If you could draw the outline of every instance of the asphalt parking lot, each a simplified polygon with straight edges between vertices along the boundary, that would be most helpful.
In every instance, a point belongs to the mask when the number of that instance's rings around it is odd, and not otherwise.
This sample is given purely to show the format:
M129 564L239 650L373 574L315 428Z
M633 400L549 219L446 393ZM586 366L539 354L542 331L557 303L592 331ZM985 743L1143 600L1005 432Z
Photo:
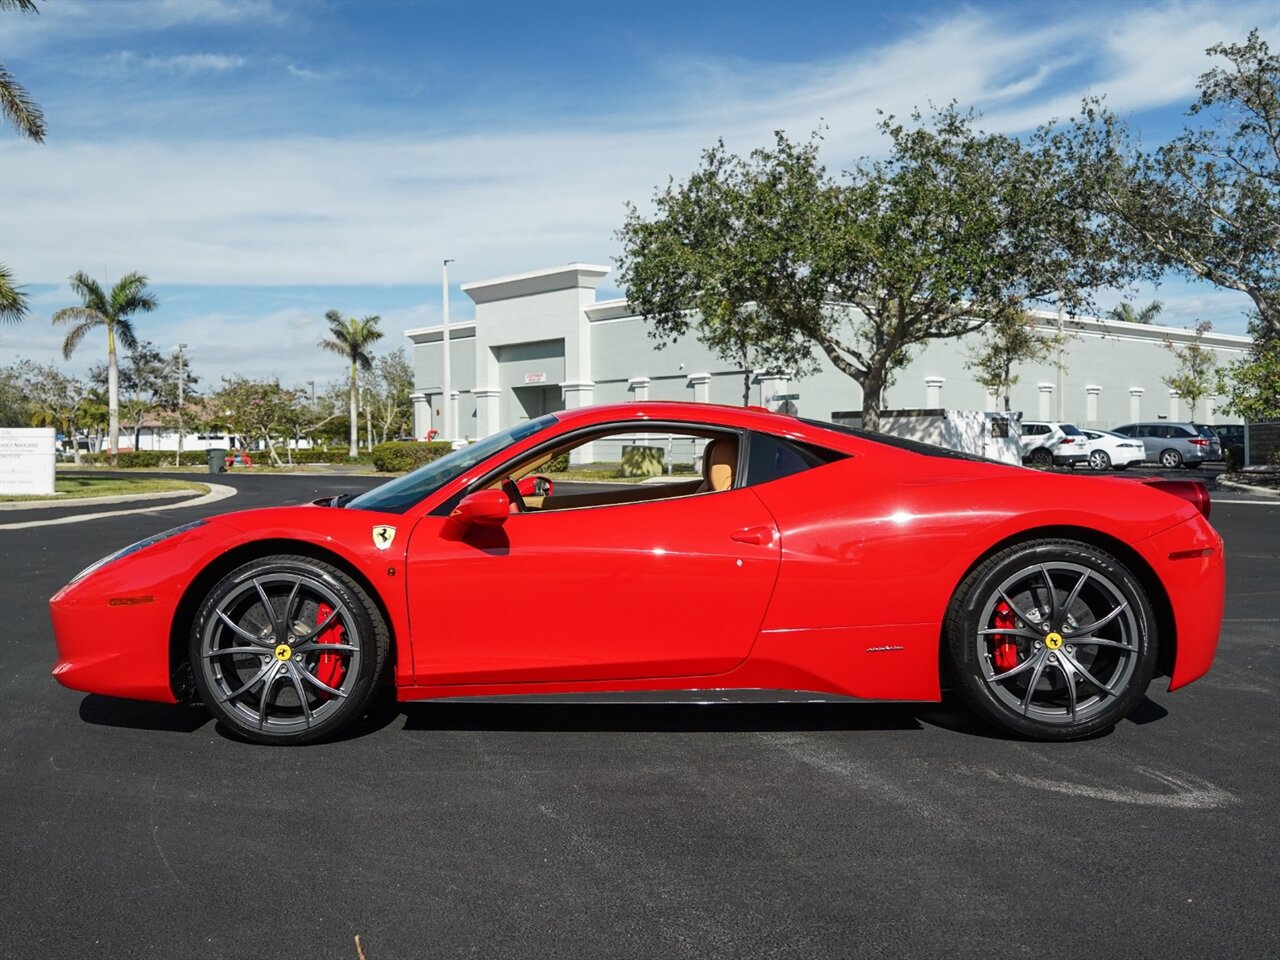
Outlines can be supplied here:
M1258 957L1277 953L1280 830L1274 812L1279 794L1280 500L1215 490L1212 520L1226 539L1229 561L1227 618L1216 665L1208 678L1172 695L1156 683L1132 719L1093 741L1058 745L1009 741L953 707L854 704L671 706L384 704L341 742L283 751L228 740L202 710L118 701L61 689L48 674L54 654L45 601L74 572L117 546L201 515L367 488L370 478L229 475L238 495L222 502L51 525L12 527L84 510L0 512L0 570L7 626L0 647L0 957L357 957L353 937L360 934L368 959L453 956L636 957Z

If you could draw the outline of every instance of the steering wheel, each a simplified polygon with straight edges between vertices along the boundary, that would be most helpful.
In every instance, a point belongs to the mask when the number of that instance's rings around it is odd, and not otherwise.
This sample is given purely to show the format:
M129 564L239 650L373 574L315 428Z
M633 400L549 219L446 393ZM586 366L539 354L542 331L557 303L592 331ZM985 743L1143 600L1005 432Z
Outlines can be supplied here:
M501 482L501 488L515 508L515 512L520 513L526 512L526 505L516 482L509 476Z

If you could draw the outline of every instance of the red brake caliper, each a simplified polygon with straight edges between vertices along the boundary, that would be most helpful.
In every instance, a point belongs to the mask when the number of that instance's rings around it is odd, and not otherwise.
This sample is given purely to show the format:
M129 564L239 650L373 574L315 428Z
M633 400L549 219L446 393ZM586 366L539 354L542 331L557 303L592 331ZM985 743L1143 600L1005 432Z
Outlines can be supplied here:
M1011 635L994 634L993 660L998 670L1005 672L1016 667L1019 661L1016 639ZM995 609L992 626L998 628L1016 629L1016 618L1008 604L1001 600Z
M320 654L314 675L327 686L338 688L341 679L344 661L341 655L336 654ZM315 642L319 644L333 644L342 643L343 629L342 623L336 623L317 637ZM316 617L317 625L324 622L333 612L333 608L322 601L318 606ZM320 691L319 695L324 699L330 699L333 695Z

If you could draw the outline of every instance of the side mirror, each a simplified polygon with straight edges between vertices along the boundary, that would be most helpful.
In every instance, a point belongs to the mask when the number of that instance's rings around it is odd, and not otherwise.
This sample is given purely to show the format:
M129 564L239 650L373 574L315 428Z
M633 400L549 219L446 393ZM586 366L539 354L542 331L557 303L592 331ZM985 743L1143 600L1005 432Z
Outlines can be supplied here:
M505 523L509 515L510 501L506 494L497 489L488 489L475 492L465 497L450 515L451 519L462 524L478 524L488 526L498 526Z

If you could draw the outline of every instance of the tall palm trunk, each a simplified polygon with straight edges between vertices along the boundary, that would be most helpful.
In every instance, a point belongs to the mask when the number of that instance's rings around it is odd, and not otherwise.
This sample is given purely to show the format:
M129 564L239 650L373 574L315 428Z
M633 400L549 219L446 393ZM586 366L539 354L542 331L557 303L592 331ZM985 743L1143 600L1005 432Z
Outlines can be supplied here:
M351 365L349 400L349 458L355 460L358 456L358 422L357 399L357 366L354 361Z
M113 327L108 323L107 330L109 364L108 370L109 433L110 437L111 461L113 466L117 465L119 437L119 377L116 346Z

